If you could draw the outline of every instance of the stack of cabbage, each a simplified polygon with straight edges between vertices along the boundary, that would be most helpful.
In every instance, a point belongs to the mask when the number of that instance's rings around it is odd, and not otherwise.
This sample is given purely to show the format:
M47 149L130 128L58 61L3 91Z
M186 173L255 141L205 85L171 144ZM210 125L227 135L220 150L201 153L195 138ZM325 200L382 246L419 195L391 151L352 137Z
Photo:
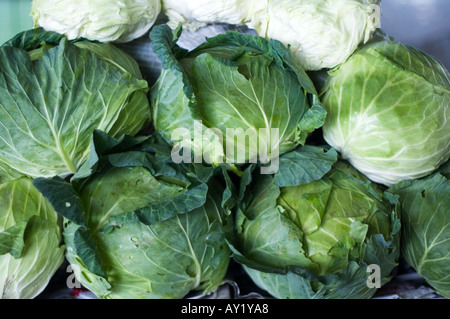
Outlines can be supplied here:
M77 280L99 298L185 298L195 292L207 294L216 290L230 275L229 262L236 261L256 285L275 298L369 298L392 277L401 256L442 295L450 297L449 257L450 245L450 189L448 160L450 156L450 74L437 60L423 52L374 33L380 18L379 1L358 0L180 1L166 0L104 1L34 0L31 8L37 29L22 32L0 48L0 208L0 298L34 298L44 289L64 259L71 265ZM153 51L163 66L156 83L149 83L142 77L139 65L113 43L128 42L142 36L151 38ZM210 23L244 24L255 30L259 36L232 31L210 38L190 52L176 44L184 29L194 30ZM154 25L161 10L168 19L166 24Z

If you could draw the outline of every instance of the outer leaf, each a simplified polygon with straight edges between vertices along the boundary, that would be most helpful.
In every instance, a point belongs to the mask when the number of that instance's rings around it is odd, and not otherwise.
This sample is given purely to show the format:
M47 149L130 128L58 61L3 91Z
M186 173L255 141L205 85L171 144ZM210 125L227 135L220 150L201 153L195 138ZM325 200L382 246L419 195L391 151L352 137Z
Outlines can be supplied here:
M201 183L180 194L174 198L164 200L160 203L151 205L140 209L135 212L142 222L149 225L169 219L177 215L186 213L205 204L208 187L206 184Z
M183 82L183 90L188 98L191 99L193 94L192 88L181 66L176 60L187 54L187 51L179 47L176 43L181 34L181 26L172 31L170 27L166 25L160 25L153 28L150 34L152 41L152 47L153 51L161 62L163 69L169 69L176 74L182 76Z
M278 66L294 71L300 83L306 90L308 92L314 95L317 95L315 87L307 74L294 59L287 48L279 41L272 39L268 41L260 37L256 37L249 34L244 34L234 31L230 31L225 34L220 34L215 37L206 39L206 42L194 50L193 50L192 54L198 54L202 52L208 51L208 49L217 49L222 51L220 54L236 55L235 48L241 48L241 50L248 50L252 52L259 53L264 52L269 57L273 59Z
M309 135L309 134L322 127L324 123L327 113L326 111L318 101L319 100L315 98L316 103L305 113L302 119L298 124L300 145L303 145Z
M65 220L64 225L64 241L67 247L65 257L71 266L76 278L86 287L89 282L89 288L93 291L102 296L107 296L111 286L104 276L104 271L96 253L93 249L92 241L85 241L80 234L80 226L68 220ZM87 260L86 262L77 255L80 252ZM75 236L76 236L81 240L76 241ZM96 273L102 274L98 276Z
M101 262L96 245L95 240L89 230L83 227L79 227L75 232L73 238L73 246L78 257L83 263L86 268L95 275L104 278L107 276L102 266Z
M38 216L44 219L47 219L56 224L58 220L57 215L49 203L34 187L30 178L22 177L21 178L0 184L0 231L3 231L18 224L23 221L29 222L27 221L33 216Z
M239 188L239 201L242 201L245 195L246 188L250 186L253 180L253 174L256 168L257 168L256 164L250 164L244 171L240 179Z
M138 64L135 60L131 59L129 55L122 50L111 44L100 43L84 41L78 41L74 43L77 47L86 49L97 54L103 59L108 62L114 65L125 73L130 73L137 79L142 80L143 78Z
M264 55L251 58L247 65L249 74L245 76L239 72L239 66L230 66L209 54L202 54L196 58L194 66L195 86L196 97L198 102L197 107L206 126L216 128L221 132L224 140L223 147L229 147L227 143L231 143L231 138L227 136L227 130L234 129L251 130L248 138L239 137L234 143L237 152L242 151L245 155L245 160L253 162L258 156L258 151L264 148L268 151L267 157L272 158L272 145L277 145L279 149L279 155L291 150L298 144L293 134L308 108L308 103L303 90L294 74L287 70L274 66L273 62ZM242 164L237 157L231 157L227 148L225 153L228 162ZM273 140L272 133L269 129L278 129L278 140ZM258 145L259 149L252 149L249 145ZM221 82L216 80L222 78Z
M390 191L400 196L400 202L402 206L402 254L408 263L433 287L444 296L450 299L450 195L450 181L441 174L437 173L429 177L419 180L402 182L390 188Z
M332 166L337 160L338 153L332 148L328 150L320 147L306 145L300 147L293 151L285 154L280 157L279 170L274 176L274 184L281 187L286 186L296 186L302 184L307 184L315 180L321 179L324 175L330 171Z
M222 167L222 172L225 182L226 185L224 193L223 193L221 206L226 210L230 210L235 207L235 206L237 202L237 194L236 187L233 180L232 179L224 167Z
M40 46L43 42L54 45L60 42L64 36L64 35L50 31L46 31L42 28L36 28L19 33L10 40L3 44L2 46L9 46L13 47L20 48L26 51L30 51L35 49Z
M254 269L246 268L247 272L251 275L257 285L263 289L271 292L275 298L284 299L369 299L376 293L376 289L371 289L367 286L367 282L368 273L366 272L367 264L358 264L354 262L350 262L346 268L335 274L326 276L319 279L313 279L307 276L298 274L292 271L283 274L255 271Z
M24 221L20 222L13 226L7 229L0 233L0 255L9 254L18 260L21 257L22 251L25 245L24 238L24 234L28 223L28 219Z
M31 179L24 177L0 184L0 299L27 299L36 297L45 288L56 271L62 263L64 258L64 247L62 243L62 236L58 216L51 206L39 192L33 187Z
M136 127L148 118L148 104L139 95L144 96L148 86L146 82L135 78L99 56L86 49L81 49L62 37L56 46L50 45L33 48L41 50L39 58L32 61L28 52L20 48L5 46L0 48L0 133L0 160L19 172L34 177L48 177L56 175L64 177L75 172L88 157L91 134L96 129L120 135L126 132L136 134ZM126 108L143 115L138 124L130 120L124 121L121 113ZM33 38L31 44L20 44L26 47L48 37L52 38L51 34L46 33L41 36L33 31L33 35L24 35L21 39ZM122 123L120 129L116 125L118 121ZM131 102L141 102L138 107Z
M75 181L80 180L89 176L97 170L98 166L103 158L110 154L130 151L133 147L142 143L148 138L146 137L133 137L125 135L117 139L99 130L94 130L91 138L89 158L84 162L75 175L71 177L71 181Z
M71 184L58 177L54 177L53 179L37 178L33 180L33 184L41 193L49 201L56 211L68 219L80 226L86 226L86 216L78 193L72 188Z

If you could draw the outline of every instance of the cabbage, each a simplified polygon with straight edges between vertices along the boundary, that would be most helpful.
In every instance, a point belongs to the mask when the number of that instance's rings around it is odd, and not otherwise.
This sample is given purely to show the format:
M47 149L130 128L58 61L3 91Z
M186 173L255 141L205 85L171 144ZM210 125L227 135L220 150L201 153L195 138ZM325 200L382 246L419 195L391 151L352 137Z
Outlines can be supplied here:
M417 180L400 182L389 189L389 191L399 195L402 208L402 255L406 262L416 270L419 276L425 278L428 283L446 298L450 298L450 200L450 180L438 172L426 178Z
M47 286L49 282L64 260L64 246L62 242L62 231L58 215L49 203L34 187L30 178L22 177L21 178L0 184L0 299L31 299L39 295Z
M359 173L346 162L338 161L325 176L311 182L294 186L276 186L271 175L254 175L238 205L236 219L235 234L229 239L234 259L241 264L254 283L274 297L282 299L371 298L378 289L392 279L392 272L398 263L400 252L400 214L396 197L380 188ZM377 276L372 278L368 269L378 269Z
M62 0L33 0L31 5L33 9L31 13L36 27L42 27L46 30L60 33L66 35L69 40L83 38L105 42L129 42L144 35L151 27L155 22L161 9L161 5L160 0L84 0L80 1Z
M314 86L304 71L297 65L283 45L276 41L268 41L263 38L231 31L208 39L206 43L189 52L175 45L182 29L178 29L174 32L166 25L155 26L151 34L154 51L162 63L163 69L160 77L151 90L151 101L155 130L172 144L193 153L195 158L214 165L227 164L235 165L247 163L265 163L304 144L309 134L322 125L325 117L325 113L318 100Z
M102 130L113 136L136 135L150 120L151 116L148 97L148 83L142 78L137 63L114 45L81 41L71 42L64 36L57 33L34 29L19 34L0 48L0 157L1 167L8 167L13 171L33 177L58 175L64 177L74 174L89 155L91 135L95 129Z
M162 0L162 10L169 18L168 25L174 30L180 22L185 29L194 31L207 24L222 23L237 25L246 25L255 30L259 36L280 41L290 49L299 64L306 70L317 70L334 67L343 62L356 50L359 45L368 41L375 29L379 27L381 17L380 0L248 0L219 1L215 0L193 0L186 2L182 2L175 0Z
M389 41L378 41L365 46L351 57L348 61L331 71L322 94L321 99L328 114L323 130L325 140L340 152L343 158L347 160L357 169L375 182L390 186L404 180L417 179L430 174L450 158L450 74L439 61L423 52L409 46Z
M357 49L359 45L368 41L372 33L379 25L381 13L378 0L267 0L266 10L255 10L251 15L247 24L256 30L257 34L263 37L277 39L290 48L300 65L306 70L319 70L325 68L332 68L346 61L349 56ZM252 0L257 4L260 0Z
M88 162L91 169L83 178L75 176L70 184L58 177L51 179L38 178L33 182L64 218L64 238L67 249L66 257L73 269L76 279L99 298L152 299L179 299L195 292L206 294L214 291L223 282L230 260L230 252L223 235L233 227L230 209L231 202L220 177L210 172L205 179L200 179L188 168L182 165L174 165L169 162L167 156L161 153L152 153L151 149L161 149L160 145L150 143L143 146L150 152L123 150L128 140L124 139L122 144L97 132L94 139L98 161ZM121 149L121 153L115 153L113 149ZM132 145L136 148L136 143L132 140Z
M215 23L225 23L239 25L244 24L248 19L248 15L250 11L250 1L234 0L192 0L188 1L170 0L162 0L162 10L169 19L168 24L171 28L175 29L179 23L182 23L184 29L194 31L203 26Z

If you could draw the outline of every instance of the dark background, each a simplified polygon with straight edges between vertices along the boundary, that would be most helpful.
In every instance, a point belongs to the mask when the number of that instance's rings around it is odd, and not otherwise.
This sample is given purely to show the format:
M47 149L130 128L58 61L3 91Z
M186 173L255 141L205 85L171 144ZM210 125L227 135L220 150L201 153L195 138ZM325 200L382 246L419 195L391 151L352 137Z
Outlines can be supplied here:
M447 69L450 69L450 0L382 0L381 5L382 13L381 28L396 39L395 40L414 46L436 57L445 65Z

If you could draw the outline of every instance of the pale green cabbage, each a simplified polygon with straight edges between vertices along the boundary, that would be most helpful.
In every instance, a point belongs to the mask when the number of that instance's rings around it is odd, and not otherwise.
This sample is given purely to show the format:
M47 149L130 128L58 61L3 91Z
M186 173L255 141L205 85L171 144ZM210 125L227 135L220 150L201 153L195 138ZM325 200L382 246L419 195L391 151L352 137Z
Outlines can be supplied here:
M40 26L47 30L64 34L70 39L83 38L105 42L129 42L145 34L155 22L161 10L161 5L160 0L97 0L93 1L89 0L76 1L68 0L33 0L31 13L36 27Z
M330 76L322 93L322 101L328 113L323 129L325 140L340 152L342 156L361 172L374 181L389 186L404 180L418 179L433 172L450 158L450 74L441 63L429 55L414 48L396 42L380 41L366 45L346 62L330 72Z
M30 178L23 177L18 179L0 184L0 299L31 299L39 295L47 286L49 282L64 260L64 246L62 242L62 231L59 217L51 205L34 187Z
M263 10L255 10L250 17L248 25L256 30L259 36L277 39L290 48L300 65L307 70L317 70L334 67L346 61L349 56L356 50L359 45L368 41L372 33L379 25L381 13L378 0L371 1L367 0L267 0L267 7ZM252 0L257 3L261 1Z
M400 214L395 197L367 179L347 163L341 161L336 163L328 173L320 179L308 183L295 186L276 186L274 179L268 175L255 175L238 206L236 218L236 232L230 240L235 260L242 264L253 282L273 296L282 299L370 298L376 293L377 289L391 280L393 270L398 263L400 252ZM368 267L379 266L378 287L370 285Z
M192 0L188 1L170 0L162 0L162 10L169 19L168 24L171 28L175 29L179 23L182 23L184 29L193 31L208 24L217 23L224 23L240 25L248 22L248 16L251 11L250 8L251 1L233 0ZM264 4L264 0L259 3Z

